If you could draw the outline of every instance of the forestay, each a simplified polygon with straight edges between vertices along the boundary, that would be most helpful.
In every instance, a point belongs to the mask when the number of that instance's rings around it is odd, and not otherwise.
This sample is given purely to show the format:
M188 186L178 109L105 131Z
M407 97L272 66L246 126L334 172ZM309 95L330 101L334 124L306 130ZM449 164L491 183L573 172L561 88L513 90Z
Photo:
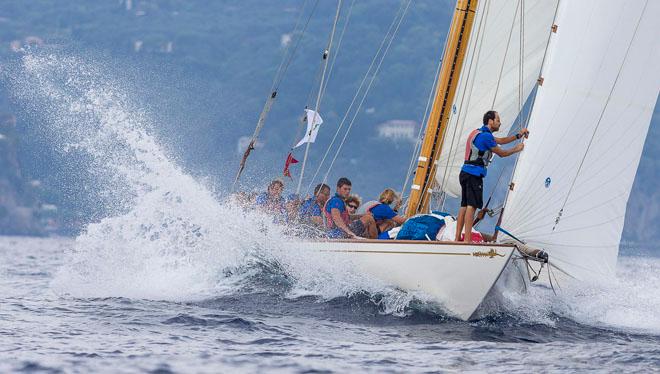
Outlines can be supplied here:
M547 59L543 68L544 84L539 87L529 126L532 135L520 156L513 180L515 186L508 196L502 225L530 244L544 248L557 266L578 279L613 274L628 200L660 86L660 48L658 24L660 17L660 2L636 0L561 1L557 16L558 32L552 36Z
M460 196L460 188L458 175L463 164L465 145L470 131L480 126L483 115L487 110L494 109L499 111L502 121L500 133L506 135L513 124L521 106L532 90L538 78L557 5L557 0L487 0L481 2L477 10L467 57L460 79L458 90L442 150L438 163L436 180L445 192L452 196Z

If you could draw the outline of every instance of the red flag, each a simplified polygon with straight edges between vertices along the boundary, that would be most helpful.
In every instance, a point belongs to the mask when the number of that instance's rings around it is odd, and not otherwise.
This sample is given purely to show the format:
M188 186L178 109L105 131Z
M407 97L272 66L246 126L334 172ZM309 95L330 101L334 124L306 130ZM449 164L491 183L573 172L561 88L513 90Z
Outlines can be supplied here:
M287 177L292 178L289 168L291 164L295 164L299 162L299 161L294 158L292 154L293 153L289 153L286 160L285 165L283 172L283 175Z

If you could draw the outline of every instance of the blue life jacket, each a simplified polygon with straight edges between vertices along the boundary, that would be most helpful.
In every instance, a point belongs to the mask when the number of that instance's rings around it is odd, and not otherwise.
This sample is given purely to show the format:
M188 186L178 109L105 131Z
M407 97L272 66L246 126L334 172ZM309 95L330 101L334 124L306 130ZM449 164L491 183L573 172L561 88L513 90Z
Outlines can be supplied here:
M421 215L415 216L406 221L397 235L396 240L428 240L435 240L438 232L445 223L443 218L433 214L425 214Z

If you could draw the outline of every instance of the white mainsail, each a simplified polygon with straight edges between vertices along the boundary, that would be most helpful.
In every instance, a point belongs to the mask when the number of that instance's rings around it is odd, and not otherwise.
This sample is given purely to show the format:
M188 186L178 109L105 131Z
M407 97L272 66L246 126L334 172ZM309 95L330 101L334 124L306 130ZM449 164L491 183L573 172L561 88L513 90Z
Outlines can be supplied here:
M532 134L519 158L513 180L515 186L508 196L502 226L530 244L544 248L558 267L578 279L614 274L627 203L660 87L660 45L658 21L660 17L660 1L628 0L561 1L557 16L558 32L553 34L546 61L543 68L544 84L539 87L529 126Z
M470 132L481 125L483 113L491 109L498 110L503 121L500 134L507 134L520 109L520 103L525 101L534 87L538 78L557 5L557 0L493 0L480 2L475 18L469 49L461 76L455 103L456 112L452 112L438 164L436 179L443 191L452 196L460 196L460 186L458 179L464 156L464 146Z

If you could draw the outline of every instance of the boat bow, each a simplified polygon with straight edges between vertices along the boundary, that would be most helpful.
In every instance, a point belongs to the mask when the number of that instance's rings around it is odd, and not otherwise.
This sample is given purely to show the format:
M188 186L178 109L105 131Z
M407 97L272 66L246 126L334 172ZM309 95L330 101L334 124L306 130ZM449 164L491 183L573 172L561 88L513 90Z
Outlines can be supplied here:
M469 320L474 316L477 309L496 282L509 262L515 249L514 245L492 244L468 244L453 242L427 242L400 240L385 241L381 240L334 240L330 241L308 241L298 242L293 245L302 250L309 250L336 254L348 259L355 269L378 279L388 284L407 291L422 292L438 303L451 314L463 320Z

